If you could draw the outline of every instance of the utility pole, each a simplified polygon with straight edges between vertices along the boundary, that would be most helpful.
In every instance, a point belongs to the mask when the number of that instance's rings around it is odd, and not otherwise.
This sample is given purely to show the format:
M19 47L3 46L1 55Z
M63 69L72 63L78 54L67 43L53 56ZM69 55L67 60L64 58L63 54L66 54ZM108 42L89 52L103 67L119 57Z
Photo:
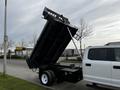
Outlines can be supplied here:
M7 0L5 0L5 7L4 20L4 58L3 71L3 75L6 75L7 70L6 66L7 62L7 43L8 39L7 34Z

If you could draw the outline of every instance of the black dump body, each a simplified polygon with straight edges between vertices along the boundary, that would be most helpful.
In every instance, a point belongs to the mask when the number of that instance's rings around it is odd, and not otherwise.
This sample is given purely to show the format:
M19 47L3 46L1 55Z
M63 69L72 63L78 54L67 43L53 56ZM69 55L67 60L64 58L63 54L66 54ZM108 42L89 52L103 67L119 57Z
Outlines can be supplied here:
M50 65L55 64L63 52L64 50L71 40L72 39L68 31L68 27L73 37L76 34L77 28L71 26L67 18L63 17L63 16L58 14L47 8L45 8L43 12L44 19L48 20L47 21L46 25L45 25L41 34L38 39L33 51L30 57L30 58L27 59L27 63L30 69L31 68L38 68Z

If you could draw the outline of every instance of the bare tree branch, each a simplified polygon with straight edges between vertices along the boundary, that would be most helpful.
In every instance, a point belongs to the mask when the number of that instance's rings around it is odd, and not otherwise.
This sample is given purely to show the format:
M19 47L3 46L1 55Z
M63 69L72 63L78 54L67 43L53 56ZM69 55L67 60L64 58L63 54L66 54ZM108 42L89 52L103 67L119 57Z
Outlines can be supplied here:
M93 31L92 25L90 25L83 19L81 19L80 22L79 33L78 31L79 35L80 45L80 50L81 56L83 56L82 53L82 40L87 37L90 36Z
M22 47L26 47L27 46L27 42L23 39L21 39L21 40L18 44L18 46Z
M35 46L35 45L37 41L37 34L35 32L32 37L31 41L29 41L29 44L33 46Z
M2 55L3 45L3 43L1 43L0 46L0 55Z
M14 41L10 39L9 41L8 39L7 48L13 47L15 43Z

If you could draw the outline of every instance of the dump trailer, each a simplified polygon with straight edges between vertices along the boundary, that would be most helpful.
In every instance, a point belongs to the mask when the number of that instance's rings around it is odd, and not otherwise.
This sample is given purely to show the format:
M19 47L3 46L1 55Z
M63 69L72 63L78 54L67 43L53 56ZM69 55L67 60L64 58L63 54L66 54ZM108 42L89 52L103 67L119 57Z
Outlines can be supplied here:
M59 82L61 81L65 81L76 82L82 79L82 69L81 67L77 67L73 65L68 66L66 65L62 65L57 63L58 60L61 55L71 40L76 33L78 29L77 28L72 26L67 18L62 15L59 14L45 7L44 11L43 12L44 19L48 20L47 21L42 31L32 52L30 57L26 60L28 65L30 69L39 69L39 76L40 82L44 85L52 85L55 81Z

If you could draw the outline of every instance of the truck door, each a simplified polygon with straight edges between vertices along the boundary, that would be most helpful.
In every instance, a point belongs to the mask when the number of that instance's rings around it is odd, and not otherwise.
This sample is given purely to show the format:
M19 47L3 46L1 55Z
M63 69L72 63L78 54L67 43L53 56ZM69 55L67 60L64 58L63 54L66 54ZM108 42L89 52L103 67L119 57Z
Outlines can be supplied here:
M103 48L93 48L89 49L88 53L87 60L83 61L84 67L83 65L84 69L84 72L83 70L84 75L83 75L86 80L93 82L105 84L109 84L113 81L111 81L112 73L112 65L111 58L112 58L111 49ZM111 56L111 57L107 57L110 56ZM90 71L92 72L89 72Z
M120 87L120 48L116 48L114 49L115 55L115 61L112 62L112 82L114 86L116 86Z

